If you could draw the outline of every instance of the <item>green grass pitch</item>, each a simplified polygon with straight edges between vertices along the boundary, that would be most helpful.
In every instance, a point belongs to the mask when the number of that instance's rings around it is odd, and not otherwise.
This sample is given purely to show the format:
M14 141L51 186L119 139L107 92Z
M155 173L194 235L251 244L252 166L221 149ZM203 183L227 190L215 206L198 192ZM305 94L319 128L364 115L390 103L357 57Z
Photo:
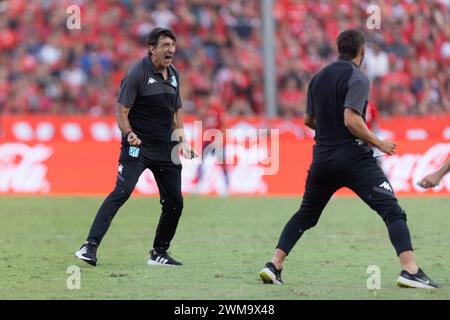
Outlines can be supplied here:
M335 198L328 204L317 226L304 234L286 261L283 277L285 282L283 286L263 285L258 276L259 271L270 258L282 228L300 204L300 198L255 197L249 198L212 198L186 197L184 212L170 250L173 256L185 264L181 267L151 267L146 264L160 212L158 198L132 197L118 213L98 252L99 264L94 268L77 259L73 254L84 240L102 198L60 197L1 197L0 213L0 299L267 299L450 299L450 293L450 201L450 197L416 198L400 198L400 204L406 210L418 264L435 280L443 285L440 290L400 289L395 284L400 268L382 219L357 198ZM378 265L381 271L381 290L369 290L366 285L369 275L366 268L371 265ZM69 290L66 285L68 277L67 268L72 265L80 266L81 288Z

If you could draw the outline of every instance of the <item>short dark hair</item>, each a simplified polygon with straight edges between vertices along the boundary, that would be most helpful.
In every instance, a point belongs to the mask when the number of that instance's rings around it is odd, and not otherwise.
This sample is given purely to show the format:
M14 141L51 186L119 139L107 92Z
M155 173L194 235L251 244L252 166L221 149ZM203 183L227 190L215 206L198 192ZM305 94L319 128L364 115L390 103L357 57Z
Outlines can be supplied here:
M337 39L337 44L339 56L340 59L345 59L350 60L356 58L360 49L366 42L363 32L357 29L349 29L340 33Z
M174 41L176 41L176 38L174 34L171 30L164 28L154 28L149 34L147 38L147 45L150 46L156 46L160 37L167 37L173 40Z

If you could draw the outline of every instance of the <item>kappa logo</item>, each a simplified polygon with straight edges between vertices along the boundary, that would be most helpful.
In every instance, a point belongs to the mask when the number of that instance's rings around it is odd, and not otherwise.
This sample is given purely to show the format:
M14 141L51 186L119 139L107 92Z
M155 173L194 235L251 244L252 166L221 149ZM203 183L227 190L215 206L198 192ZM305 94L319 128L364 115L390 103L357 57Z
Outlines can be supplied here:
M123 164L119 164L118 170L119 174L122 174L123 166Z
M158 82L152 77L150 77L147 84L152 84Z
M383 188L391 192L393 192L393 191L390 185L387 181L384 181L379 187Z

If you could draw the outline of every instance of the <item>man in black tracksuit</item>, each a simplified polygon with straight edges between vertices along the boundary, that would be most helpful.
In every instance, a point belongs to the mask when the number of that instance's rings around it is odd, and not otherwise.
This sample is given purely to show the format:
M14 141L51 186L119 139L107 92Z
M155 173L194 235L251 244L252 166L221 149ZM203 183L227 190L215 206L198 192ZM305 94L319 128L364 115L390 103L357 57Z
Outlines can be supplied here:
M365 123L365 115L369 90L369 79L358 69L363 60L365 39L363 34L358 30L347 30L340 34L337 41L339 60L327 66L312 78L308 87L307 106L304 120L306 125L314 129L316 142L313 152L313 160L307 175L305 192L301 206L286 225L281 235L272 261L267 263L260 276L264 283L282 284L281 271L284 260L304 232L316 225L324 208L333 194L342 187L348 187L381 216L387 227L390 239L400 260L402 271L397 281L398 286L425 288L434 288L438 287L416 264L404 210L399 206L391 185L383 172L377 164L369 145L373 145L385 153L391 155L395 153L396 144L390 141L381 141L370 132Z
M178 72L171 63L175 52L175 36L169 29L157 28L148 35L148 55L132 66L122 81L118 98L119 106L117 117L118 124L123 136L119 159L117 180L115 188L103 202L94 220L86 241L75 254L79 258L95 267L97 260L96 251L118 210L129 198L142 172L147 168L152 171L159 189L162 211L148 263L150 265L181 265L181 263L169 256L167 251L174 236L183 207L183 199L181 189L181 166L178 156L178 148L181 147L184 157L191 158L195 156L184 140L183 126L181 109L180 86Z

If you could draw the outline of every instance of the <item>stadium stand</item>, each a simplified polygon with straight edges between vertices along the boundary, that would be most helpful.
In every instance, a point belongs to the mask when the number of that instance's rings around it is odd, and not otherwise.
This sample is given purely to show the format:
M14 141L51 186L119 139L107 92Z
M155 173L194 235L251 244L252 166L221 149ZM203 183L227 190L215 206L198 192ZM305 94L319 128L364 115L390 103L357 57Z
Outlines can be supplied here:
M154 26L172 27L177 36L177 55L175 63L182 73L184 107L187 113L195 113L199 102L204 94L214 94L231 115L263 114L264 110L261 11L259 0L178 0L150 1L136 0L32 1L9 0L0 2L0 109L2 114L49 113L106 115L114 113L120 81L129 66L146 52L145 37ZM363 28L369 40L364 69L372 80L372 101L383 115L423 115L448 113L450 109L450 28L446 27L450 17L450 2L443 0L414 1L400 0L378 1L382 13L380 30L368 30L366 26L368 1L344 0L330 1L296 0L276 0L274 8L276 23L276 54L279 112L281 116L288 118L302 116L307 82L313 74L336 57L334 40L341 29L352 27ZM69 30L66 26L66 7L75 3L81 7L81 30Z

